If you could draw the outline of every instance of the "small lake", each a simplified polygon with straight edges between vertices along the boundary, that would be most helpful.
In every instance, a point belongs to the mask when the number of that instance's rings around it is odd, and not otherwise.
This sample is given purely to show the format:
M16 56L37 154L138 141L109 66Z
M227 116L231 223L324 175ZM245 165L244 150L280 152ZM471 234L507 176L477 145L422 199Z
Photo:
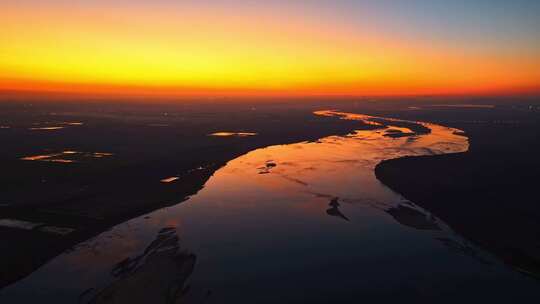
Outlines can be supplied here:
M317 141L273 146L256 150L230 161L210 178L201 191L182 203L125 222L59 256L26 278L0 292L0 303L306 303L412 302L416 301L443 302L469 301L498 302L537 297L538 282L514 271L457 235L435 216L387 188L375 178L374 168L380 161L410 155L433 155L468 151L468 138L459 130L432 124L320 110L314 114L357 120L378 129L358 130L346 136L330 136Z

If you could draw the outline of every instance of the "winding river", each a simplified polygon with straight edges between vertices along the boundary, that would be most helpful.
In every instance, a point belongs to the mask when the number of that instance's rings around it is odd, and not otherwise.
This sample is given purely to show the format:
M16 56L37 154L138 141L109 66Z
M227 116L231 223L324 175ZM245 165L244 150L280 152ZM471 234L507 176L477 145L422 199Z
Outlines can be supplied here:
M215 173L200 192L184 202L123 223L59 256L28 277L0 292L0 302L5 303L263 303L335 303L415 300L449 302L468 300L497 301L536 294L538 283L512 271L453 232L435 216L387 188L375 178L374 168L382 160L412 155L429 155L464 152L469 148L468 138L459 130L438 125L331 111L317 111L314 115L333 116L360 122L373 128L356 131L346 136L330 136L317 141L273 146L253 151L231 161Z

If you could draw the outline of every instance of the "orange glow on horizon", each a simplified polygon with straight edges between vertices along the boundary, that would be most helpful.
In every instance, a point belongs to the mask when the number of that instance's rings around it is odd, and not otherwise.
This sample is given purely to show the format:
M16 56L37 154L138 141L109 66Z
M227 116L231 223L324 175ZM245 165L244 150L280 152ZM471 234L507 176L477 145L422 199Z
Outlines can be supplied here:
M53 8L8 5L0 10L0 91L25 94L29 92L62 93L87 95L182 96L332 96L387 95L518 93L540 92L540 60L535 52L525 52L519 56L510 56L503 51L483 52L471 48L466 51L420 40L415 41L365 29L352 28L338 22L328 24L313 17L292 13L233 12L224 9L206 10L195 9L175 10L142 7L95 9L63 6Z

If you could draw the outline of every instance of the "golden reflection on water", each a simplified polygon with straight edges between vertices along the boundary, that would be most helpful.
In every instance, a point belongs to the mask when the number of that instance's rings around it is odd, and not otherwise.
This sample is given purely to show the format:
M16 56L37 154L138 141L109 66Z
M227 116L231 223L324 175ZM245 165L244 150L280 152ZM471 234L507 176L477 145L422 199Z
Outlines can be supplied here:
M98 158L106 157L115 155L112 153L98 152L94 152L93 155L93 157Z
M77 121L57 122L49 121L45 121L47 122L35 123L33 124L38 126L28 128L28 130L35 131L52 131L64 129L67 127L69 127L83 126L84 122ZM40 126L38 125L46 125L44 126Z
M239 187L246 189L257 189L272 192L280 196L297 195L294 193L305 193L309 196L321 194L331 197L341 197L345 199L368 195L380 201L383 190L374 176L373 169L381 161L405 156L462 152L467 150L468 146L467 138L454 134L453 130L448 128L432 126L430 134L412 137L392 138L385 136L385 129L377 130L359 130L348 136L331 136L315 142L305 142L287 145L273 146L253 151L228 163L227 166L218 171L206 186L218 196L230 196L230 190ZM357 191L360 186L363 190L360 195ZM240 205L242 200L237 200L236 207ZM318 207L314 203L306 207Z
M34 127L28 129L30 130L58 130L63 129L66 127L58 126L54 126L50 127Z
M66 150L61 152L29 156L23 157L19 160L30 161L37 161L59 163L73 163L78 162L84 159L100 158L109 157L114 155L113 153L99 152L85 152L69 150Z
M239 137L245 137L254 136L258 135L258 133L250 132L214 132L216 133L209 134L209 136L222 137L234 137L232 136Z
M160 182L165 183L171 183L175 181L179 180L179 177L175 176L173 177L165 178L160 180Z
M469 147L468 138L464 135L465 133L461 130L430 123L372 116L361 114L348 113L330 110L313 112L317 115L335 117L346 120L356 120L368 124L374 120L382 121L386 124L382 130L386 131L393 129L415 133L410 129L392 125L392 123L410 123L420 125L430 130L429 134L418 134L414 137L402 138L397 142L391 142L395 149L397 148L402 149L403 155L398 155L397 157L409 156L408 152L413 155L457 153L467 151ZM377 131L360 131L356 133L365 134L372 132L377 135L381 133ZM384 152L387 146L383 143L379 152ZM353 138L357 135L352 135Z

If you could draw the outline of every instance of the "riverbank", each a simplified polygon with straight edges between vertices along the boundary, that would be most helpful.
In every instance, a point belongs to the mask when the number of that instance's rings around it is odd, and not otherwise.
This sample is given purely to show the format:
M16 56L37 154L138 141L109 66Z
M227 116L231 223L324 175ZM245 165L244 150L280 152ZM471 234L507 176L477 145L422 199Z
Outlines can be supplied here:
M537 184L540 179L540 119L537 111L532 106L507 104L490 108L447 109L409 111L401 115L454 127L464 130L470 139L471 146L469 152L457 154L401 158L384 161L377 166L375 172L378 179L393 190L426 209L449 224L457 232L495 255L512 267L528 275L540 278L540 207L538 199Z

